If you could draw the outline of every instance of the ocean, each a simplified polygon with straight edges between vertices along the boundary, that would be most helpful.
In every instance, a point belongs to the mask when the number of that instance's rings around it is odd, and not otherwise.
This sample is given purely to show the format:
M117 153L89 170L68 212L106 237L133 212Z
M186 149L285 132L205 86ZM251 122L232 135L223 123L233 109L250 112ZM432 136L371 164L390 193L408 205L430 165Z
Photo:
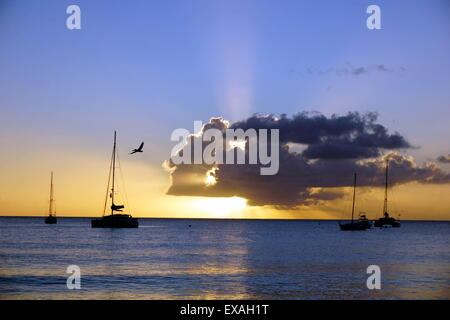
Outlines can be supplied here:
M431 222L403 221L401 228L381 229L354 232L340 231L336 221L300 220L230 220L204 219L140 219L139 229L91 229L89 218L58 218L57 225L44 225L44 218L22 218L0 217L0 298L5 299L450 299L450 222ZM369 276L366 268L371 265L379 266L381 273L381 289L368 289L366 282ZM68 289L66 282L70 274L65 272L70 264L80 267L80 289Z

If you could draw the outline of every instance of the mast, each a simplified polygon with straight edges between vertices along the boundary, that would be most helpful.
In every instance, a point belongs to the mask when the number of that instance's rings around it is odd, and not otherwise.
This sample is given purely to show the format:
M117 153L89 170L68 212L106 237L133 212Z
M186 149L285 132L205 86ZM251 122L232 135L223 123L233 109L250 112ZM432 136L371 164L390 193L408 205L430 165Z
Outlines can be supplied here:
M50 193L49 210L49 216L52 216L53 212L53 201L54 203L53 194L53 170L51 173L51 178Z
M111 210L111 214L114 214L114 208L113 210L114 205L114 201L115 185L115 170L116 152L116 131L114 131L114 136L113 153L113 157L112 162L113 160L112 167L112 186L111 193L112 203Z
M352 224L354 220L354 214L355 202L356 186L356 181L357 175L355 171L354 176L354 185L353 196L352 213Z
M388 209L388 172L389 164L389 160L387 157L386 161L386 165L385 180L385 194L384 201L383 214L387 213Z

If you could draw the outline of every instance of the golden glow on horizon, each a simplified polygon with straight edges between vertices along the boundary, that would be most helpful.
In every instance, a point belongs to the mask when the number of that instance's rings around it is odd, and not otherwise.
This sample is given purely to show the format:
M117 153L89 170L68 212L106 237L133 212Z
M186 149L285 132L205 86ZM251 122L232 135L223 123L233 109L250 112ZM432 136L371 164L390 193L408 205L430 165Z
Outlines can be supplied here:
M236 216L240 214L244 211L247 206L246 204L247 200L243 198L238 197L220 198L205 198L201 197L194 204L194 205L198 211L207 213L211 215L211 217L218 218L228 218L232 215Z
M108 174L109 156L110 150L88 152L80 154L79 149L67 149L49 150L45 153L38 153L38 150L31 147L22 149L15 156L5 153L0 155L3 160L0 169L0 215L9 216L43 216L47 215L50 171L55 171L55 195L57 216L73 216L84 217L101 216ZM250 206L245 199L237 197L229 198L195 197L189 196L173 196L165 195L171 181L167 172L161 169L161 164L156 162L137 161L133 158L123 157L121 162L130 206L129 211L133 216L154 218L230 218L277 219L348 219L351 209L351 189L342 190L347 195L343 198L291 209L262 206ZM389 188L390 209L394 218L401 214L401 220L450 220L450 198L441 196L450 193L450 184L430 185L413 183ZM375 219L382 215L383 195L383 188L366 188L362 187L357 190L356 213L364 211L370 219ZM206 176L202 175L196 182L205 183Z

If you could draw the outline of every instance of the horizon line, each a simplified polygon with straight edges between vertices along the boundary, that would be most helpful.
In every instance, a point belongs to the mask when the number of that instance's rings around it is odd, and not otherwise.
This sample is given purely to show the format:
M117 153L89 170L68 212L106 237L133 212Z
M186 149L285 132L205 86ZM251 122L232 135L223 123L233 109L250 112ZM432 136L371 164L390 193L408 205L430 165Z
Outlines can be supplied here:
M349 221L352 219L335 219L301 218L237 218L229 217L231 218L222 217L218 218L210 217L134 217L140 219L161 219L184 220L289 220L312 221ZM34 215L18 216L10 215L12 216L6 216L0 215L0 218L45 218L47 215L32 216ZM450 222L450 220L435 220L413 219L399 220L405 222L415 222L419 221L424 222ZM55 216L58 218L100 218L103 216ZM371 220L375 220L379 218L374 219L368 219Z

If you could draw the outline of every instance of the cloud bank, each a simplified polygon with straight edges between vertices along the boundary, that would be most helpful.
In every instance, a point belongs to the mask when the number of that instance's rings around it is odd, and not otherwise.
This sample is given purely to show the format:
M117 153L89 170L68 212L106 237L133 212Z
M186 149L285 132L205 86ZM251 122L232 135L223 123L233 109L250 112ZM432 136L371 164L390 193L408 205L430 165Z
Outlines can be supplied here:
M213 118L203 128L216 128L224 132L226 128L257 129L280 129L280 162L278 174L273 176L260 176L259 165L238 164L232 165L224 165L186 164L176 165L167 160L164 165L170 171L171 183L167 195L192 196L227 197L236 196L246 198L249 205L259 206L268 205L289 208L336 199L343 195L334 188L351 186L353 182L353 172L358 172L358 186L381 187L384 183L385 160L388 156L390 163L390 184L402 184L412 182L431 184L450 183L450 175L440 169L433 162L418 166L411 157L404 156L399 152L411 148L411 144L399 132L389 133L388 129L377 122L377 114L373 113L361 114L354 112L342 116L334 115L327 117L319 113L302 112L291 117L283 115L279 117L255 115L244 120L231 124L221 118ZM193 139L201 139L203 129L199 134L190 136L187 140L184 148L192 148ZM216 183L205 183L207 176L211 176Z

